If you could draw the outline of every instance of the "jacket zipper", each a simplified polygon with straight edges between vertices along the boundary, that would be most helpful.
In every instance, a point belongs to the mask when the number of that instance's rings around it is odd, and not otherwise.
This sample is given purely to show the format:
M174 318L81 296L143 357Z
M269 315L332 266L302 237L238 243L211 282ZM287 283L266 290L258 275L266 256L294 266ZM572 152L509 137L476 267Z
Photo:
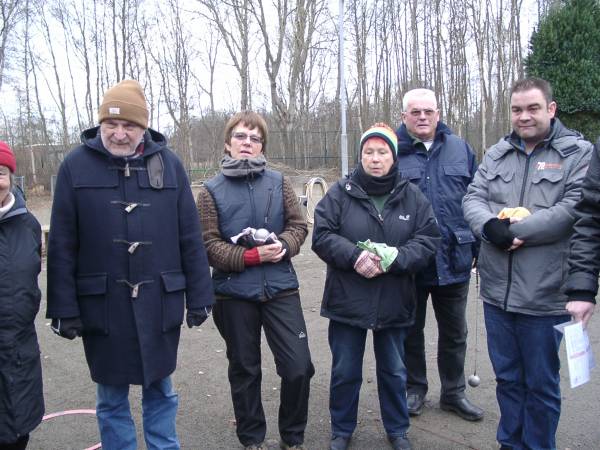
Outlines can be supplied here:
M251 181L247 181L248 191L249 189L250 202L252 213L252 217L256 217L256 207L254 199L254 189ZM263 290L263 295L268 298L267 291L267 284L265 275L265 271L264 267L261 267L261 274Z
M509 252L508 266L507 287L504 302L504 310L507 311L508 299L512 282L512 274L514 251ZM530 157L532 153L526 155L526 163L520 195L519 202L518 206L522 206L525 192L525 188L528 177L530 162Z
M372 200L370 198L368 201L372 209L376 212L376 216L379 220L380 225L383 233L385 236L385 229L383 225L384 221L383 217L381 213L375 206ZM375 317L373 329L378 331L379 327L379 318L380 300L378 300L376 305L375 312ZM394 189L391 190L390 195L392 195ZM382 209L385 210L385 203ZM388 199L389 201L389 196ZM387 204L387 199L386 202Z
M269 194L267 202L267 205L264 218L264 222L265 228L269 229L268 228L267 226L269 222L270 212L271 205L272 199L272 189L269 189Z

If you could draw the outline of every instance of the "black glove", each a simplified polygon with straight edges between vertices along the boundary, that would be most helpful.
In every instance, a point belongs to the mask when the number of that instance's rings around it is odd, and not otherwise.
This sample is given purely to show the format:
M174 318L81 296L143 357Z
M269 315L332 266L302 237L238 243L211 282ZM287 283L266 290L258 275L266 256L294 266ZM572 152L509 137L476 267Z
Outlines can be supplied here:
M257 244L252 234L247 234L242 236L237 240L237 244L242 246L248 249L251 249L257 246Z
M200 326L208 317L212 311L212 307L208 306L198 310L188 310L186 314L186 322L189 328L196 326Z
M509 230L510 220L509 218L503 219L493 218L484 224L483 229L483 234L486 239L499 248L503 250L509 249L512 245L514 236Z
M62 337L67 339L72 340L76 337L81 336L83 327L82 323L79 317L75 317L71 318L58 318L52 319L51 324L51 328L54 333Z

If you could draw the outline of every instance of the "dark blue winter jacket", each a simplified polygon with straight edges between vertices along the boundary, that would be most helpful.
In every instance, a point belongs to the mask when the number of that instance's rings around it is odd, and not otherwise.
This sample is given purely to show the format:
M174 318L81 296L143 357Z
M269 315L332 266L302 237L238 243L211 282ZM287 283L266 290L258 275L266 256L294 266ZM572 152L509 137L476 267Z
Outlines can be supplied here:
M472 261L477 251L478 243L464 218L462 210L462 200L477 169L476 158L470 146L462 139L456 135L443 123L439 121L432 147L427 151L423 143L417 140L409 134L404 124L397 129L398 143L398 166L402 176L418 186L431 203L442 237L442 243L433 262L417 276L417 283L424 286L445 285L464 282L469 279Z
M41 293L38 287L38 275L41 269L41 231L39 223L27 209L21 192L14 189L15 201L13 206L0 220L0 445L17 441L19 437L29 433L40 423L44 412L44 407L40 353L34 321L40 305Z
M83 324L83 343L92 378L95 382L105 384L150 384L171 374L175 370L180 329L184 315L184 302L188 310L199 310L214 302L208 262L203 243L198 215L185 170L176 155L167 147L165 137L151 129L145 132L143 154L135 158L114 157L103 147L98 127L83 132L82 143L67 156L59 169L52 212L48 251L48 318L80 317ZM149 157L154 160L157 171L148 171ZM155 175L162 171L162 188L157 185Z
M243 177L231 177L219 174L204 185L213 197L218 214L219 229L222 237L235 236L247 227L267 229L279 236L284 231L285 219L283 192L283 177L281 173L267 169L261 174L251 178ZM258 301L262 301L273 298L285 291L299 289L298 280L290 259L286 258L279 262L246 267L242 272L224 271L213 267L213 278L215 293L220 296Z

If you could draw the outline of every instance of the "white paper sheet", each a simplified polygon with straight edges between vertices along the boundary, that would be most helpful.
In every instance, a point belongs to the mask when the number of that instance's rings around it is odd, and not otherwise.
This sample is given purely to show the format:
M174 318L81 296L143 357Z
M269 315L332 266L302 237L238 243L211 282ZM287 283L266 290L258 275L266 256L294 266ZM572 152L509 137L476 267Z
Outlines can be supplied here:
M571 322L560 324L555 326L556 329L564 333L565 345L567 356L571 389L586 383L590 380L590 372L595 366L595 361L593 355L587 330L584 329L581 322Z

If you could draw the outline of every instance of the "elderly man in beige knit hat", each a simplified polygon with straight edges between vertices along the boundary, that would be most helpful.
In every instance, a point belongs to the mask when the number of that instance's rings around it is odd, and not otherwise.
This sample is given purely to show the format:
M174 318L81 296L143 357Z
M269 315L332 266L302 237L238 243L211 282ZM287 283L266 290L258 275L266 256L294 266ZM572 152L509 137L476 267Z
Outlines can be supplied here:
M97 383L97 417L104 450L133 450L137 448L136 433L129 406L128 394L130 385L142 385L142 400L144 435L147 449L180 449L175 427L178 399L169 377L175 370L180 331L184 316L189 327L198 326L206 319L214 302L212 284L197 211L185 170L176 155L167 147L165 137L148 127L148 109L141 85L135 80L124 80L106 92L98 114L99 125L82 133L82 143L67 156L59 169L53 206L48 251L48 274L47 317L52 319L52 328L58 335L70 339L81 336L92 379Z

